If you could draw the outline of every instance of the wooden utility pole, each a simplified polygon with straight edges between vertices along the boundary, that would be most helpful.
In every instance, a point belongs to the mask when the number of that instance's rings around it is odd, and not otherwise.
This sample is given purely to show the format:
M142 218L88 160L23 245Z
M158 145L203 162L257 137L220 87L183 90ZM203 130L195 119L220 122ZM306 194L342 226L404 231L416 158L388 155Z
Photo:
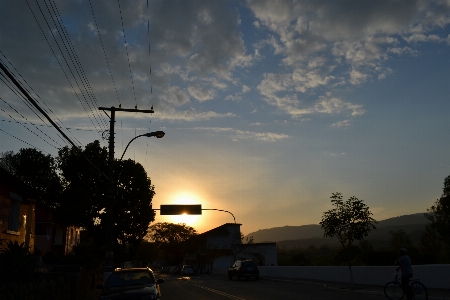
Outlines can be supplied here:
M114 166L114 136L115 112L118 111L130 112L149 113L154 113L153 109L149 110L138 110L137 107L134 109L117 108L113 106L109 108L105 107L99 107L99 110L107 111L111 112L110 118L109 149L108 168L109 166L109 181L108 198L106 210L106 216L107 222L106 226L107 230L106 239L106 251L104 273L104 280L113 270L113 247L114 213L113 215L114 207L114 199L115 181L113 176Z

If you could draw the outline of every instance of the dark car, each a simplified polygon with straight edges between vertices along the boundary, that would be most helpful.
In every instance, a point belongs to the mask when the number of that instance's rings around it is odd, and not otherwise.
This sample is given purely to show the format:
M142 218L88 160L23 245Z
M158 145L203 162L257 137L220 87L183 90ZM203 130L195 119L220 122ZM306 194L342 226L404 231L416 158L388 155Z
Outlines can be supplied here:
M102 288L100 299L155 299L160 299L161 296L160 285L165 280L161 279L155 279L154 275L151 269L147 268L130 268L128 269L116 269L108 278L104 286L102 285L98 286L98 288Z
M228 276L229 280L232 280L234 276L235 277L239 280L244 277L247 279L251 277L254 277L255 279L259 279L259 270L257 265L255 261L251 260L237 260L231 267L228 271Z
M181 274L184 275L192 275L194 274L194 270L192 266L188 265L184 265L181 270Z

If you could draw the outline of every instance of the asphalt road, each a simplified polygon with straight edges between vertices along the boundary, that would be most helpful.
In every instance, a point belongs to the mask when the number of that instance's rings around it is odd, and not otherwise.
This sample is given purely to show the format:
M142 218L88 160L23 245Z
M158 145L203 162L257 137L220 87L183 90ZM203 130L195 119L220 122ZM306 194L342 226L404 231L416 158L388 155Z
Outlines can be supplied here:
M266 279L254 280L255 279L238 281L238 280L229 281L225 276L198 276L186 277L171 275L163 275L155 274L157 277L164 278L165 282L161 286L162 300L191 299L209 300L213 299L222 300L227 300L231 299L240 300L279 299L288 299L297 300L301 299L316 300L334 299L338 300L377 299L387 299L380 295L362 294L336 289L325 289L323 285L317 284L300 283L295 281L282 281Z

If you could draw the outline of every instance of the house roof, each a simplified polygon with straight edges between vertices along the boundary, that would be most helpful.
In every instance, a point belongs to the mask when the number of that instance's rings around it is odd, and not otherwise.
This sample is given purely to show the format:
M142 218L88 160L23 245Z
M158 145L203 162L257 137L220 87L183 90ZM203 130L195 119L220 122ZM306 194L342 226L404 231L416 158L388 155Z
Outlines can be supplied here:
M229 235L230 233L226 227L229 226L240 226L243 224L228 223L226 223L222 225L217 227L198 235L200 237L204 237L213 235L217 236L218 235L224 236L225 235Z

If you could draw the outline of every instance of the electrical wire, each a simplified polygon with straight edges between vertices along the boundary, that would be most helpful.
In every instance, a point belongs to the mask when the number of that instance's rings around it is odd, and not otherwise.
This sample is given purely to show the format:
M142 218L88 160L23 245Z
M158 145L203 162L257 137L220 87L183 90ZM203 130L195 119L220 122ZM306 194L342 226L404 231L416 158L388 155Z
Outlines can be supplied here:
M72 89L74 93L78 99L85 112L88 116L89 119L94 127L95 129L96 127L91 117L88 113L85 107L78 94L75 90L74 86L70 80L59 59L49 41L42 27L37 19L36 15L30 5L27 0L27 1L26 1L31 12L42 33L54 56L64 75ZM74 76L72 71L73 70L69 69L72 74L72 76ZM49 26L50 30L51 32L51 28Z
M49 1L52 8L53 12L56 16L55 18L58 22L64 37L68 45L75 60L82 75L80 77L85 83L87 87L86 91L92 104L94 108L99 106L94 92L91 86L84 70L72 43L69 37L67 30L62 21L62 18L56 5L55 1L51 2ZM93 110L91 108L91 112L95 111L100 121L103 121L103 126L107 127L108 125L104 118L100 116L100 112L97 109ZM60 34L61 38L64 43L64 40ZM49 13L51 16L51 13L47 7ZM56 27L56 22L55 25Z
M61 128L65 128L62 126L62 122L54 113L50 108L40 97L34 90L20 73L12 64L4 54L0 51L0 53L8 63L14 70L16 74L20 77L20 79L15 76L15 74L11 74L15 77L16 80L20 82L24 82L34 94L35 95L35 99L40 105L40 103L44 104L48 111L46 109L46 112L55 115L57 122ZM51 127L51 125L47 124L47 122L43 119L41 117L35 110L33 106L30 106L24 97L21 97L26 106L30 108L41 121L49 127ZM62 140L65 141L63 137L57 132L57 136ZM31 93L25 86L24 88L30 95ZM12 73L8 66L5 63L5 67Z
M86 92L88 98L92 101L87 87L85 81L87 80L80 74L81 70L77 66L78 63L76 55L74 52L73 48L69 47L71 51L68 50L67 45L69 42L66 43L64 39L65 37L63 29L59 29L57 24L52 14L49 9L46 1L43 1L46 7L49 15L60 37L64 47L68 55L70 60L72 63L85 92ZM43 17L52 36L62 56L74 79L86 103L89 108L92 115L100 128L102 128L94 112L86 98L85 94L81 88L64 54L53 32L52 28L49 23L49 22L45 16L43 11L37 0L36 3L42 16ZM72 50L72 55L70 54Z
M62 146L52 138L50 137L36 126L35 124L31 122L14 108L7 102L1 97L0 98L0 99L19 115L24 119L26 120L34 126L42 133L48 138L50 139L59 146L59 148L51 144L46 140L26 126L24 124L23 127L25 128L31 133L32 133L38 137L51 146L57 149L61 148ZM17 94L15 90L10 87L1 77L0 80L5 83L5 85L9 87L13 93L15 93L20 99L20 95ZM16 121L18 121L16 119L9 114L2 108L0 108L4 113L8 114L8 116Z
M91 10L94 20L95 25L97 30L97 34L99 38L102 48L103 52L106 62L111 78L117 98L117 99L119 103L119 107L121 106L121 102L120 99L115 82L111 69L108 58L106 54L105 48L103 42L100 31L98 26L96 17L94 11L91 1L92 0L89 0L89 2Z
M0 132L1 131L14 138L32 147L33 148L45 153L49 154L49 153L36 147L29 143L9 133L0 128Z
M133 91L135 102L135 107L137 107L136 92L135 94L134 82L132 74L130 62L128 50L128 45L126 41L126 37L123 22L122 13L121 9L120 0L118 0L119 10L122 27L122 29L126 51L128 63L130 76L132 84Z

